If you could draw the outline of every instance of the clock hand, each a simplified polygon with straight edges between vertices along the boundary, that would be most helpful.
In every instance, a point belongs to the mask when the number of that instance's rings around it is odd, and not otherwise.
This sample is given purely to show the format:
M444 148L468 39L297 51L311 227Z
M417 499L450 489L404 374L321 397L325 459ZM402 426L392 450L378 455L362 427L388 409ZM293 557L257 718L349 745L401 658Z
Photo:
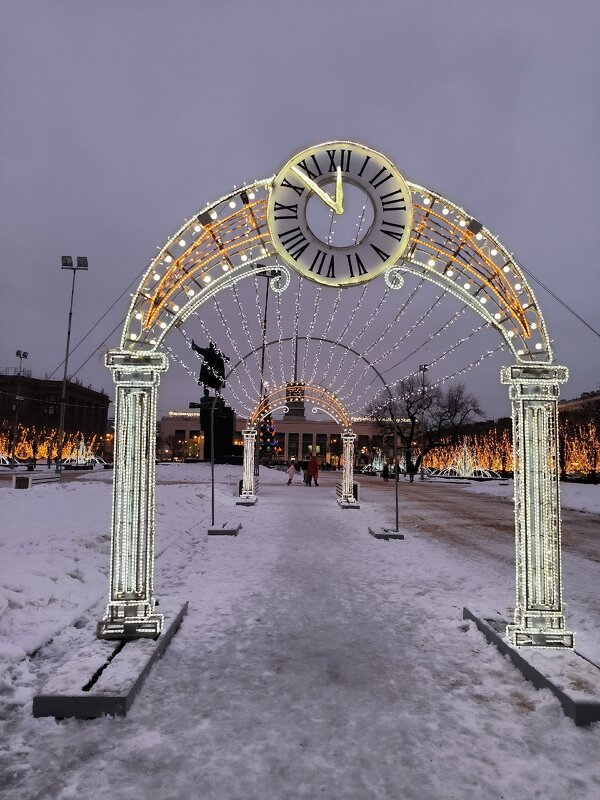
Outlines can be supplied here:
M334 211L339 214L343 212L337 209L341 208L337 200L337 188L336 191L336 199L332 198L311 179L297 167L294 165L290 168L298 178L326 204Z
M335 210L338 215L344 213L343 204L343 185L342 180L341 167L338 165L336 173L336 191L335 200L336 206Z

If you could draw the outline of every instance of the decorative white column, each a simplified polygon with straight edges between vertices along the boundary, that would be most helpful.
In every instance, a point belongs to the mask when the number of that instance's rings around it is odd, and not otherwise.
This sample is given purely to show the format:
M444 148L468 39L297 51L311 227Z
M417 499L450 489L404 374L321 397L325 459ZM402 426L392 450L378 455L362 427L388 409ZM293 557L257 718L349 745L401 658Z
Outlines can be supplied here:
M561 548L559 481L558 406L559 386L568 379L568 371L564 366L534 365L502 368L500 382L510 385L513 426L515 526L516 530L516 599L514 623L507 626L507 636L512 644L546 647L573 647L574 634L566 630L562 599Z
M343 452L342 495L341 493L340 503L356 503L353 491L353 468L354 448L355 434L348 431L342 432Z
M97 634L99 638L122 639L143 637L156 638L161 632L163 616L154 612L154 579L156 408L157 391L161 373L169 367L167 357L161 353L142 353L113 350L106 355L106 365L112 372L116 387L110 596L106 616L98 623Z
M243 468L241 500L256 500L256 491L254 470L257 430L254 428L247 428L242 431L244 445L243 460Z

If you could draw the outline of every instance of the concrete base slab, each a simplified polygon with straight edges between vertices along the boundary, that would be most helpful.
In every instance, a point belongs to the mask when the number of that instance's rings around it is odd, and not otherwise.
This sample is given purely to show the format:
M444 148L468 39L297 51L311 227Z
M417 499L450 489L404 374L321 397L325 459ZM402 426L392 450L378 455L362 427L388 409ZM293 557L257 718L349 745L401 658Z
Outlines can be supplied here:
M360 509L360 504L356 502L352 503L345 502L338 499L337 502L340 508L349 509Z
M403 540L405 538L404 534L399 532L394 529L382 528L376 528L376 529L369 527L368 530L369 534L375 538L378 539L388 540L393 539Z
M512 662L536 688L547 688L558 698L565 714L573 719L576 725L581 726L600 720L600 668L573 649L540 648L525 646L519 648L513 647L505 637L506 621L496 616L484 616L463 607L463 618L472 620L489 641L495 645L503 655L508 656Z
M237 536L242 526L241 523L232 524L225 522L216 526L209 528L207 533L212 536L216 535Z
M94 640L79 650L58 669L39 695L33 698L33 717L52 716L58 718L93 719L104 715L125 716L133 702L153 664L164 652L180 625L188 609L188 601L178 611L164 614L164 630L157 639L139 639L116 643L105 640Z
M255 506L258 500L258 496L253 496L255 497L250 497L240 498L236 501L236 505L245 506Z

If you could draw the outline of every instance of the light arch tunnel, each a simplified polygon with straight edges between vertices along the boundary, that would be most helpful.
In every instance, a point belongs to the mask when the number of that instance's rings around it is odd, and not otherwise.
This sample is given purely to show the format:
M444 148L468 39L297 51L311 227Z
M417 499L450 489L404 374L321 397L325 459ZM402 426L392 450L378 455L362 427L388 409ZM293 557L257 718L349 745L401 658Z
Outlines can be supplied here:
M505 342L515 362L501 371L501 382L510 386L513 422L516 559L516 594L514 619L507 629L508 638L516 645L573 647L573 634L567 630L562 597L557 408L560 384L568 380L567 368L554 365L550 341L538 303L519 264L493 234L465 210L438 193L409 182L414 212L410 240L401 262L386 271L385 280L392 289L401 287L404 272L413 273L439 286L488 322ZM155 611L154 588L155 487L154 430L158 384L169 363L160 349L166 335L215 295L263 269L265 259L276 256L267 225L267 201L271 178L251 183L215 201L186 219L150 263L130 304L119 346L107 354L106 361L116 384L115 417L115 457L109 599L106 615L98 624L98 635L105 638L154 637L161 632L162 616ZM275 291L285 291L291 282L289 268L280 265L280 275L270 283Z
M355 435L352 431L352 419L348 410L336 395L324 387L308 383L302 383L302 402L307 402L312 405L314 410L322 410L340 425L343 450L343 464L342 479L338 488L339 500L340 505L350 506L355 503L353 483L353 468ZM289 404L296 401L288 384L283 384L266 393L253 410L248 419L246 428L243 432L244 449L241 493L242 503L254 503L259 489L254 467L255 453L255 442L258 435L258 427L265 416L278 409L288 410ZM320 336L318 340L352 353L366 364L367 368L373 371L381 383L381 388L392 400L392 394L382 374L370 360L353 348L344 343ZM226 382L237 368L263 348L262 344L239 359L230 369L225 377ZM307 341L309 337L299 336L272 340L264 343L265 348L294 340Z
M301 394L294 393L294 384L286 384L270 389L254 408L248 418L246 427L242 432L244 445L243 460L243 469L240 504L248 504L256 502L258 487L254 468L257 436L261 421L273 411L282 409L287 412L290 405L299 402L308 403L315 410L323 411L340 425L343 450L343 464L342 477L337 490L339 504L345 507L355 506L355 498L353 488L353 468L355 435L352 430L352 418L344 405L333 393L320 385L302 383Z

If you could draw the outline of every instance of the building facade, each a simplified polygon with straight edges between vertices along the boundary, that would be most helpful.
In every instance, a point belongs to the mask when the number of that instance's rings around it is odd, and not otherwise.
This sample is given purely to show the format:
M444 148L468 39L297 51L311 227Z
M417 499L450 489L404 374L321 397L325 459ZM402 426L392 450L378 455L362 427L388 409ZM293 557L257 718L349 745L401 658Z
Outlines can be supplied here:
M274 419L275 434L281 453L272 460L286 464L291 460L304 460L315 454L321 463L325 462L334 467L340 466L342 453L341 427L333 421L286 415L283 419ZM161 418L158 428L158 458L166 460L196 457L202 460L210 458L209 448L205 447L205 435L201 429L198 412L188 411L171 411ZM385 446L391 450L390 436L385 443L381 433L373 422L363 420L353 423L353 430L357 437L355 443L355 462L357 466L371 463L374 452ZM247 425L247 419L235 417L230 453L241 454L243 443L242 431Z
M275 436L282 453L273 461L287 463L292 460L307 460L312 454L316 455L320 463L326 463L334 467L340 467L342 452L341 427L331 419L313 419L302 416L293 416L288 414L281 419L274 419ZM361 420L353 422L352 430L356 434L355 447L355 466L370 464L374 453L377 449L392 447L390 436L386 443L381 432L373 421ZM237 418L235 428L240 442L242 438L241 432L247 424L245 419Z
M62 380L39 379L32 377L30 372L24 371L20 374L12 370L0 375L0 419L11 424L17 415L19 425L30 428L59 429L62 388ZM102 436L107 433L107 423L110 398L102 391L97 391L78 382L67 381L64 426L65 432Z

